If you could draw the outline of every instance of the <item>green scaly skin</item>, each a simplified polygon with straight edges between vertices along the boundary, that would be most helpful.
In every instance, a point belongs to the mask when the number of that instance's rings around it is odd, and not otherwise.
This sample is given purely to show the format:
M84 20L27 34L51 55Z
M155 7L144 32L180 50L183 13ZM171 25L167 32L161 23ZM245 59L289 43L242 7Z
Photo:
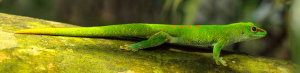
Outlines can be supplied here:
M97 37L114 37L119 38L132 37L145 38L149 39L133 44L122 46L119 48L132 51L138 51L139 49L143 49L160 45L164 43L168 43L184 45L207 46L214 46L213 53L213 57L217 65L224 64L222 65L227 66L226 62L219 57L221 50L224 46L238 42L249 40L256 39L264 37L268 33L263 29L256 27L253 23L249 22L247 23L235 23L227 25L177 25L155 24L149 24L137 23L129 24L115 25L95 27L91 27L69 28L53 28L33 29L29 29L25 30L15 31L15 33L26 34L46 34L55 35L74 36Z

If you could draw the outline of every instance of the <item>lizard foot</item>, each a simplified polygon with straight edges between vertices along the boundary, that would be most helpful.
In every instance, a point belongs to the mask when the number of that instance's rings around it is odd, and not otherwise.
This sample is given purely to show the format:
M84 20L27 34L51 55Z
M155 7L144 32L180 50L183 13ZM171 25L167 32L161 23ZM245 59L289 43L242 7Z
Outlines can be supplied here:
M123 50L131 51L135 52L139 50L137 49L140 49L140 46L137 44L130 44L132 45L125 44L124 46L120 46L120 49L125 49Z
M229 65L225 64L228 63L222 59L224 58L220 57L217 59L215 59L216 64L219 65L220 65L220 62L223 66L227 67Z
M218 63L216 63L220 65L219 62L222 62L220 63L226 67L229 65L225 64L228 62L224 61L222 57L219 57L218 59Z

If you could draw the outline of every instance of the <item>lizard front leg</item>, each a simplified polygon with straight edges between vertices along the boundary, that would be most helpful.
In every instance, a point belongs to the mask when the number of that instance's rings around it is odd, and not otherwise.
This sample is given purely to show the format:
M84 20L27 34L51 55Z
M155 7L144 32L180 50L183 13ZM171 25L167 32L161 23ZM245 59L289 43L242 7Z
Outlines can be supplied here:
M143 49L151 47L154 47L162 44L169 40L171 40L169 39L173 36L170 36L170 35L166 33L161 31L162 32L159 32L150 37L148 40L145 40L134 44L122 46L120 46L120 49L124 49L130 51L128 50L133 51L135 51L133 52L140 50L138 49Z
M215 45L213 49L213 58L214 58L217 65L220 65L219 61L220 63L221 61L222 65L227 66L226 61L223 60L222 57L218 57L220 56L221 49L226 45L226 42L225 41L221 41L216 44Z

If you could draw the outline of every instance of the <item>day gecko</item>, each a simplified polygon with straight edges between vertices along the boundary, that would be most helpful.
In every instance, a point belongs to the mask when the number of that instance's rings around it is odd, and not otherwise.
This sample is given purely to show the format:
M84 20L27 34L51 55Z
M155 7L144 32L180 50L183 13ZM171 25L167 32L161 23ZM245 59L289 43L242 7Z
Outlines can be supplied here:
M224 46L232 44L238 42L249 40L261 38L266 36L267 32L264 30L255 26L252 22L245 23L241 22L239 23L234 23L227 25L176 25L158 24L154 24L136 23L128 24L112 25L106 26L90 27L68 28L49 28L35 29L31 29L16 31L13 33L26 34L43 34L56 35L73 36L96 37L106 37L123 38L132 37L143 38L148 39L134 44L122 46L119 48L131 51L137 51L141 49L158 46L164 43L168 43L175 44L184 45L207 46L213 46L213 57L217 65L220 65L220 63L225 66L227 66L226 62L220 57L219 57L221 50Z

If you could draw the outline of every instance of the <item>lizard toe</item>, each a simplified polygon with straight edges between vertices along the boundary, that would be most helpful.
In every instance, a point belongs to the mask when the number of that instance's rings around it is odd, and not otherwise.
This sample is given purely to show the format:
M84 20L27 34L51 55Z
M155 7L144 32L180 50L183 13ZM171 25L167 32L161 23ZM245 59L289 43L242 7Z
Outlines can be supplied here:
M120 49L124 49L124 47L122 46L120 46Z
M127 44L123 45L126 47L129 45Z
M131 51L127 48L125 48L126 51Z

